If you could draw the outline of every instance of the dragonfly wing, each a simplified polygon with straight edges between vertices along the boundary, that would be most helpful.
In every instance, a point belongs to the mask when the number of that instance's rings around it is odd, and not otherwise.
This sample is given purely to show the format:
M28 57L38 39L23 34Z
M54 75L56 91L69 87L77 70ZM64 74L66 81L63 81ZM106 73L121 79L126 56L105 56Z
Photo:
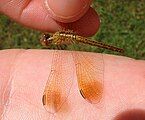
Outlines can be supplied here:
M72 57L68 54L67 53L69 52L64 53L61 51L62 52L56 51L54 51L54 56L53 58L51 71L47 82L45 88L43 95L42 101L45 108L48 112L53 113L58 112L62 106L66 101L70 91L72 84L72 80L73 78L72 73L72 69L71 65L72 63L71 59Z
M103 56L100 54L99 54L95 57L96 56L92 53L89 53L89 54L81 52L82 53L73 53L73 57L76 65L76 70L78 82L79 89L81 94L83 98L89 101L89 102L94 104L99 102L101 100L103 92Z

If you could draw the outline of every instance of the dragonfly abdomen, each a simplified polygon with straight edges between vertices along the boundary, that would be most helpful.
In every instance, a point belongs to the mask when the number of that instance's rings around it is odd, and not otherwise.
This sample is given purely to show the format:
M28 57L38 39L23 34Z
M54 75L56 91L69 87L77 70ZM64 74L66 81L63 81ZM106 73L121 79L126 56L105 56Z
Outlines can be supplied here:
M119 48L109 45L106 44L101 42L91 40L87 38L80 36L76 36L76 41L81 43L88 44L94 46L96 46L102 48L108 49L114 51L123 53L125 51L123 49Z

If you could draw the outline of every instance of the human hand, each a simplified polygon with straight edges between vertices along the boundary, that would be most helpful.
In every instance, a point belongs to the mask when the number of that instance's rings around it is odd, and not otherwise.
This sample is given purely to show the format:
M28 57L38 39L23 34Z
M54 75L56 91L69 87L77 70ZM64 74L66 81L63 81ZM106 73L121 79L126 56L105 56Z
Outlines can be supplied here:
M37 29L42 31L55 32L63 28L71 29L75 31L78 34L85 36L90 36L94 34L95 34L99 27L99 18L96 12L91 8L90 9L91 0L64 0L15 0L0 0L0 12L1 12L7 15L16 21L22 24L31 28ZM68 23L71 22L73 23Z
M0 76L1 88L0 99L1 100L0 112L3 113L2 118L3 120L8 119L12 120L23 119L31 119L38 120L36 119L50 120L54 118L54 115L48 113L44 108L41 101L42 95L44 88L50 69L48 66L51 66L51 58L52 60L51 52L41 51L31 51L25 52L22 50L9 50L7 51L1 51L0 56ZM77 86L73 86L72 93L68 101L70 102L71 108L68 108L66 112L60 112L55 115L55 119L76 119L95 119L107 120L112 119L119 113L127 109L131 109L135 108L140 109L144 109L145 104L144 101L145 95L144 84L144 73L145 65L143 61L136 61L132 59L121 57L110 56L104 55L105 68L104 79L104 86L105 90L104 95L105 96L104 101L103 107L99 108L86 102L78 92ZM76 32L82 35L87 36L94 34L98 30L99 24L99 20L97 14L90 8L85 7L84 13L77 15L73 17L67 18L56 16L48 11L44 5L44 1L37 0L33 1L27 0L12 0L8 2L10 0L0 0L0 11L5 14L9 16L18 22L23 24L29 27L44 31L53 32L57 31L63 27L70 27ZM63 10L58 9L58 12L64 13L63 16L70 16L73 12L77 14L75 6L81 4L74 3L73 8L74 9L70 8L70 12L65 9ZM78 21L69 24L66 22L74 21L78 19ZM12 84L8 84L9 79L12 80ZM34 70L34 66L38 66L36 65L40 66ZM56 22L55 20L60 21L65 23ZM28 61L32 63L28 65ZM88 0L88 7L90 2ZM10 96L8 95L10 90ZM66 2L62 2L63 4ZM55 8L55 12L57 11ZM84 16L81 18L79 17Z
M127 110L134 109L140 109L145 110L145 101L144 103L145 95L145 61L139 61L129 58L119 56L103 55L104 63L104 90L103 97L101 105L99 104L91 104L84 100L80 94L78 90L76 75L73 80L73 84L68 98L58 113L54 114L54 115L47 112L43 106L42 101L43 92L51 70L52 61L53 57L53 51L39 50L2 50L0 53L0 89L1 87L0 96L0 100L1 106L0 112L4 114L2 114L2 120L23 120L27 119L32 120L90 120L130 120L135 119L114 119L118 114ZM94 53L94 59L96 59L98 55ZM72 67L73 70L74 63L68 65ZM62 56L68 54L63 51ZM138 120L144 120L143 118ZM85 55L90 54L89 52Z

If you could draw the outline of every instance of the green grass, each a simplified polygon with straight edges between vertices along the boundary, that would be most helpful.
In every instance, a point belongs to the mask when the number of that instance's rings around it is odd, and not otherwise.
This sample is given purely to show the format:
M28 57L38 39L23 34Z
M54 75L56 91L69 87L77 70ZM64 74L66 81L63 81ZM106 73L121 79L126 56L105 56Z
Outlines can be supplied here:
M126 1L104 0L94 0L93 5L92 5L98 13L100 17L101 21L101 25L98 33L94 36L92 38L106 43L109 44L123 48L124 48L125 52L125 55L133 58L140 59L145 59L145 7L144 0L140 0L140 1L136 0L132 1L130 0ZM0 16L0 49L17 48L27 48L25 49L33 48L31 49L38 48L42 48L38 40L40 37L40 32L26 28L12 21L5 16L1 15ZM116 53L106 50L100 49L93 47L85 47L86 51L99 52L107 53L116 54ZM77 46L76 49L84 50L83 47L81 47Z

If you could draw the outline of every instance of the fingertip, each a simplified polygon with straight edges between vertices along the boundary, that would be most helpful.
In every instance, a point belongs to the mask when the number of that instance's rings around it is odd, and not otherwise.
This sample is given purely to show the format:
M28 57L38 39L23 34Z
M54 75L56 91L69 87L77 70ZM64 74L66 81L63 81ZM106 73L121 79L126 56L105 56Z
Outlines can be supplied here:
M99 29L100 25L100 20L99 16L93 8L90 8L87 12L82 18L77 21L73 23L69 23L72 24L72 29L78 34L82 36L86 36L86 37L94 35Z
M51 17L60 22L66 23L71 22L73 22L81 18L88 10L90 6L91 2L91 0L68 0L70 1L66 0L45 0L45 6L49 13Z

